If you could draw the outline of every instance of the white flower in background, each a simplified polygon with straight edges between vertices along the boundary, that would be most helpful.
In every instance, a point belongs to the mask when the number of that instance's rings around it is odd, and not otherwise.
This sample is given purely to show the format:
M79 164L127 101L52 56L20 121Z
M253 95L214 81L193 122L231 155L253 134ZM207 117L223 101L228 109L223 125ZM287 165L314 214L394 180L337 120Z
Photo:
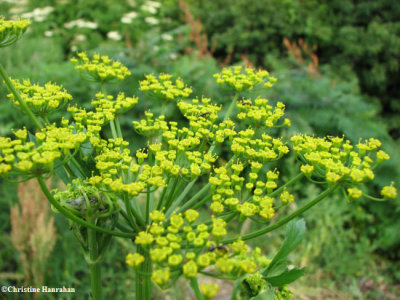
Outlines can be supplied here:
M11 14L16 15L18 15L25 11L25 8L23 7L12 7L14 8L10 8L8 12ZM1 4L1 0L0 2Z
M152 6L146 5L142 5L141 8L143 11L153 14L157 13L157 8L156 8Z
M54 11L54 7L48 6L41 8L35 8L32 12L28 12L21 15L21 18L26 19L30 19L37 22L41 22L45 20L48 15L53 11Z
M128 24L130 24L132 21L132 19L126 17L122 17L121 19L121 23Z
M74 52L78 50L77 45L76 47L75 45L71 47L71 52Z
M111 31L107 33L107 37L110 39L115 40L117 41L122 39L122 36L116 31Z
M152 25L156 25L159 24L159 20L153 17L147 17L145 18L145 22L146 22Z
M76 36L75 34L74 40L80 42L82 42L86 40L86 36L82 34L77 34Z
M52 37L54 34L54 32L52 31L45 31L44 34L45 37Z
M136 1L134 0L127 0L128 5L132 6L132 7L136 6Z
M161 7L161 3L154 1L147 1L146 3L147 5L152 7L159 8Z
M95 22L88 22L90 21L86 22L84 27L92 29L96 29L98 26L99 25Z
M78 19L65 23L64 22L64 27L68 29L75 28L73 27L83 28L96 29L98 26L99 25L95 22L86 21L82 19Z
M24 5L22 4L27 4L28 0L0 0L0 3L4 3L17 4Z
M165 41L172 41L173 39L172 35L165 33L161 35L161 39Z
M130 12L122 16L124 17L121 18L121 22L125 24L130 24L134 18L136 18L138 15L138 13L134 11L133 11L131 12Z
M172 60L176 60L178 56L176 53L172 53L171 52L170 57Z
M46 18L46 16L38 15L40 16L36 16L32 19L35 19L33 20L37 22L41 22L44 21Z

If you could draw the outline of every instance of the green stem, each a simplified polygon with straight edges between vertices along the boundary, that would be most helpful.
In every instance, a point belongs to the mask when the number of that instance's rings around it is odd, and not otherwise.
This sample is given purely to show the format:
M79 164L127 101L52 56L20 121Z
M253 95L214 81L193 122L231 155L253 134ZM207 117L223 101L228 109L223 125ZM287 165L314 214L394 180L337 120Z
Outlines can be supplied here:
M157 210L160 210L161 209L164 198L168 189L171 178L170 175L167 180L167 181L166 185L167 184L163 189L161 196L157 205Z
M203 300L205 299L201 292L199 288L198 282L196 277L192 277L190 281L190 285L195 294L196 300Z
M131 238L135 235L132 233L127 233L114 231L103 228L92 224L78 217L61 206L54 198L51 194L46 185L42 177L37 177L37 179L42 190L45 195L49 201L57 210L59 212L72 221L73 221L85 227L107 234L128 238Z
M43 128L43 126L39 120L38 120L24 100L23 100L18 91L14 86L8 76L5 70L1 64L0 65L0 74L9 90L11 91L15 98L19 103L23 111L27 114L31 121L35 124L36 128L41 129Z
M113 139L117 139L118 137L114 121L115 120L111 120L110 122L110 126Z
M190 207L198 201L204 193L205 192L207 191L210 186L210 183L208 183L199 191L189 200L178 210L178 214L180 212L186 211L185 210Z
M131 218L133 216L138 223L144 228L146 227L146 225L145 221L141 215L140 210L136 204L136 202L134 198L133 201L134 205L135 203L135 208L133 207L132 206L130 201L133 199L127 199L126 204L126 208L129 216L130 214Z
M388 200L384 198L379 198L371 196L367 194L363 194L364 197L371 200L379 202L385 202Z
M287 187L291 185L302 178L303 176L304 178L304 173L300 173L288 181L283 185L268 195L268 196L273 197L279 194Z
M148 186L147 189L146 205L145 218L145 223L148 224L149 224L150 202L150 186Z
M170 202L172 198L179 180L179 176L177 176L174 180L171 188L166 201L165 203L161 204L161 207L165 206L165 209L168 209L167 206L169 202Z
M236 93L232 100L223 120L223 122L229 119L231 115L239 97L239 93ZM208 151L208 153L210 153L214 150L215 146L215 140L210 147Z
M264 228L254 231L248 234L239 237L243 240L247 240L255 238L264 234L272 231L284 225L289 222L293 219L302 214L309 209L318 203L335 190L339 185L337 184L330 187L323 192L314 199L293 213L277 222ZM232 239L223 240L222 243L227 244L231 243L237 240L239 238L230 238Z
M193 205L192 209L197 209L197 208L202 206L205 203L212 198L212 194L211 193L207 195L203 198L203 199L197 202Z
M151 300L151 292L152 288L151 283L151 279L152 265L150 257L149 252L140 245L137 245L137 253L143 255L145 259L143 263L139 267L136 272L136 300Z
M90 261L88 262L90 267L91 279L91 284L92 296L93 300L102 300L103 298L102 292L101 273L101 267L99 258L99 254L97 240L96 236L97 232L94 230L88 229L88 244ZM95 227L94 219L89 222Z
M168 219L172 213L175 209L177 207L178 207L192 188L195 183L197 179L198 178L196 178L187 185L180 195L168 209L165 215Z
M233 99L232 100L223 120L224 121L228 120L229 119L234 108L236 104L239 97L239 93L236 93Z
M117 133L118 137L123 139L122 132L118 116L116 116L115 119L115 123L117 131Z

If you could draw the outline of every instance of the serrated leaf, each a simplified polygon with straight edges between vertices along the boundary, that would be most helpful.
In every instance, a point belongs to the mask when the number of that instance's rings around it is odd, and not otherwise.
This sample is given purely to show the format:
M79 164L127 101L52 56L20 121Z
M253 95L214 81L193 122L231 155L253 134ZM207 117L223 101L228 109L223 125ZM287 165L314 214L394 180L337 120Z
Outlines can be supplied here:
M305 274L305 268L297 269L299 268L295 268L291 270L287 270L278 276L268 277L265 279L273 286L282 286L290 283L296 280Z
M285 261L290 252L294 250L300 243L304 237L306 228L304 218L299 220L294 220L289 223L286 228L285 240L281 248L275 256L268 267L266 271L262 272L264 276L268 276L269 271L274 269L275 265L283 261Z
M80 148L81 158L86 157L86 158L92 155L94 149L92 145L88 140L87 142L83 143Z
M265 290L258 294L257 296L250 298L250 300L274 300L275 298L275 294L273 289L267 289L269 290Z
M268 270L268 277L272 277L277 276L281 274L287 270L287 260L282 260L278 262L271 268L267 268Z
M246 274L235 280L232 291L230 300L237 300L237 296L239 292L240 286L242 282L248 275L249 274Z
M54 173L62 180L64 184L67 184L72 182L71 178L70 178L62 165L54 169ZM60 161L59 158L56 162L56 166Z

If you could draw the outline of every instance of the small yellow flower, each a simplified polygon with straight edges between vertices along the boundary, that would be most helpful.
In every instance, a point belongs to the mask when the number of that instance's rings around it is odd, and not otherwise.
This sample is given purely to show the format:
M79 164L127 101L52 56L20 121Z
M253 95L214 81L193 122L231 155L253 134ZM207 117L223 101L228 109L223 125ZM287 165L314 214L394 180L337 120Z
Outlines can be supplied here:
M205 283L200 285L200 289L201 291L204 295L206 297L209 299L217 295L219 290L219 288L218 284L209 283Z
M289 203L294 201L294 196L288 192L287 191L283 191L285 192L281 193L280 197L283 203Z
M197 264L193 261L192 260L188 262L183 266L183 272L186 277L191 278L196 276L197 274L198 269Z
M0 47L5 47L10 45L14 43L21 38L23 34L26 30L30 24L29 20L25 19L19 20L5 20L4 18L0 17Z
M144 258L141 254L135 253L134 254L130 253L126 256L126 262L129 266L136 267L143 263L145 259Z
M153 272L152 276L152 280L159 285L161 285L161 286L167 283L170 277L170 272L168 268L163 268L165 269L158 269Z
M153 243L154 239L153 235L149 233L145 232L141 231L143 232L139 232L138 236L136 237L135 242L138 244L144 245L148 245L152 243Z
M185 216L186 220L190 223L192 223L198 218L199 214L196 210L190 209L186 211L185 212Z
M381 193L381 195L387 198L396 198L397 196L397 190L393 185L393 181L390 186L386 186L382 188Z
M362 195L362 191L357 188L348 188L347 191L350 197L354 199L360 198Z

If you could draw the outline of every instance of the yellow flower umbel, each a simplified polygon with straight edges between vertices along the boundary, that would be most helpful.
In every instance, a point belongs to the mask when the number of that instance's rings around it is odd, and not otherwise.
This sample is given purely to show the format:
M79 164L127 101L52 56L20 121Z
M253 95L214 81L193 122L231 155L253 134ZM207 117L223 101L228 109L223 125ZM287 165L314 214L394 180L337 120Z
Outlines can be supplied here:
M20 20L6 20L2 17L0 15L0 48L5 47L11 45L20 39L30 24L29 20L24 19Z
M300 168L301 172L311 179L311 175L317 178L324 178L328 183L332 184L341 183L347 186L354 186L374 179L375 175L373 171L374 167L386 160L390 157L383 150L379 150L381 143L379 140L373 138L363 141L360 140L358 144L354 146L350 141L340 137L320 138L299 135L295 135L291 139L293 143L293 149L303 163ZM351 198L356 199L362 197L362 191L355 187L348 187L347 192ZM391 186L384 188L381 193L384 197L391 198L396 197L395 188Z
M51 172L56 160L62 157L68 158L86 139L86 134L82 132L77 133L73 131L73 127L56 127L52 125L45 128L35 134L35 141L27 141L27 131L25 128L15 132L16 139L0 137L0 175L6 175L10 170L17 175L21 174L38 176L42 174Z
M182 80L178 78L175 81L171 80L172 75L166 74L161 74L157 77L151 74L145 76L146 80L140 81L140 89L143 91L149 91L156 95L161 97L163 101L168 101L186 98L192 93L192 89L186 86Z
M237 66L232 68L224 68L221 73L214 75L218 84L222 85L220 86L226 85L233 88L239 92L251 90L258 84L262 82L269 76L269 72L264 70L255 71L253 68L245 68L243 74L241 66ZM266 86L267 88L271 87L272 83L276 81L276 78L270 76Z
M393 199L397 197L397 190L393 185L393 181L390 186L386 186L382 188L381 193L381 195L387 198L391 198Z
M129 266L133 267L137 267L138 266L144 262L144 258L141 254L135 253L129 253L126 257L126 262Z
M120 81L131 74L127 67L120 62L111 60L108 56L101 56L98 54L93 55L92 59L90 59L85 52L77 53L78 58L72 58L71 61L75 66L75 69L79 70L84 79L101 83L108 83L113 82Z
M43 86L36 84L32 84L29 80L25 80L21 83L20 81L16 80L11 80L16 89L19 90L20 94L22 98L32 111L35 114L42 117L46 116L49 113L54 111L58 109L68 102L68 101L72 100L72 96L65 91L62 87L52 83L51 82L47 83ZM20 103L14 99L15 98L13 94L6 95L19 107Z
M200 289L203 294L207 299L211 299L212 297L216 296L219 290L219 288L218 284L209 283L205 283L200 285Z

